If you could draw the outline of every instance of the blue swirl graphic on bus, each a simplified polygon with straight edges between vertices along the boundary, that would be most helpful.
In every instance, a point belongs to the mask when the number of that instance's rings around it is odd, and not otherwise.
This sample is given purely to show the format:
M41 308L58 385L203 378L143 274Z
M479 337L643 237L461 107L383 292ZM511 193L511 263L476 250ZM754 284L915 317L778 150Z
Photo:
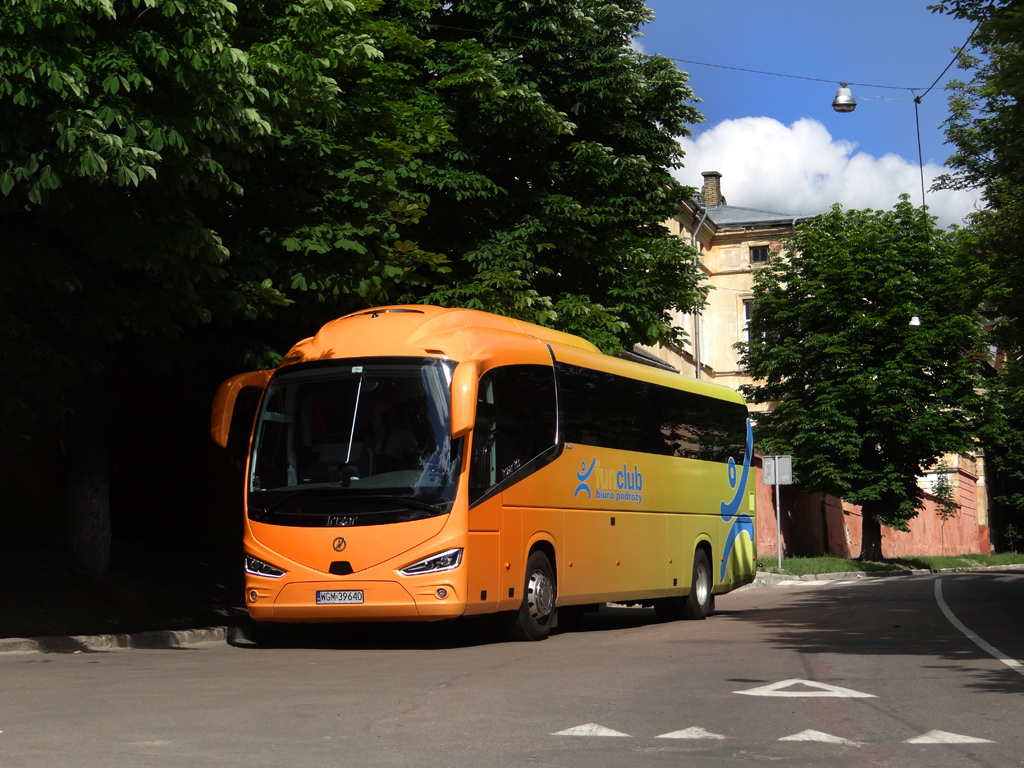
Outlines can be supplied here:
M720 580L724 580L726 569L737 538L745 530L752 543L755 539L756 534L753 519L747 514L736 514L743 501L750 472L751 459L753 454L753 439L751 422L748 418L747 425L746 447L742 472L739 478L735 461L731 456L728 463L728 476L730 487L735 490L732 499L727 502L723 500L720 507L722 520L727 523L733 521L724 545L720 576Z
M596 466L597 460L595 456L587 470L585 461L582 461L580 470L576 474L579 484L576 489L574 494L574 498L579 496L582 492L586 492L588 498L592 498L591 490L589 486L588 481Z

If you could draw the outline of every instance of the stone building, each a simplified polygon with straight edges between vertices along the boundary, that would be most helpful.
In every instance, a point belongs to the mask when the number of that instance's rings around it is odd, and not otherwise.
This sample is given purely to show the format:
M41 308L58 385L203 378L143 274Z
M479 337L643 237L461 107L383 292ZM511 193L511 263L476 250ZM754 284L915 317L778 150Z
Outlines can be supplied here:
M647 350L683 373L735 388L751 380L739 366L739 352L733 347L737 342L745 341L753 293L753 273L781 248L781 242L793 234L795 226L806 217L729 205L722 191L722 174L715 170L702 173L705 180L702 192L697 198L684 204L678 214L667 225L677 236L687 239L700 253L698 264L712 287L706 308L697 315L680 315L676 320L690 337L683 345Z

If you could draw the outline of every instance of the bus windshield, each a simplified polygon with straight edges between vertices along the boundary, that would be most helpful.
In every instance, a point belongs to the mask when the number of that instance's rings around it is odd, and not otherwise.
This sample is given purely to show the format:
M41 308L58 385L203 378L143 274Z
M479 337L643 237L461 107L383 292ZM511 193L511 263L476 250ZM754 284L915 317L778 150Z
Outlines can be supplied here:
M437 359L373 359L294 367L273 378L265 394L256 429L249 487L249 512L252 519L286 525L361 525L400 521L449 512L456 495L462 441L450 438L449 385L455 363Z

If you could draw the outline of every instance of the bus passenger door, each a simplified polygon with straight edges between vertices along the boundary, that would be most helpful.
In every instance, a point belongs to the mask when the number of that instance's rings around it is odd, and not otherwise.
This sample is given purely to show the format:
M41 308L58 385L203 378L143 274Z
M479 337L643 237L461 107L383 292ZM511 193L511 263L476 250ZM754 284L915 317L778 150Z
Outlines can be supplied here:
M501 584L494 590L500 602L496 610L515 610L521 602L527 553L523 548L524 538L528 540L530 535L522 530L521 500L511 507L504 506L506 495L514 492L519 483L549 463L555 456L557 431L557 406L553 368L549 365L530 363L494 367L484 373L479 382L476 413L471 440L469 476L469 526L471 539L474 531L496 531L499 541L499 554L494 558ZM474 603L478 601L482 585L471 594ZM492 593L488 586L488 601Z
M498 608L501 586L500 563L500 541L498 532L469 531L468 538L467 564L468 570L468 594L466 615L495 612Z

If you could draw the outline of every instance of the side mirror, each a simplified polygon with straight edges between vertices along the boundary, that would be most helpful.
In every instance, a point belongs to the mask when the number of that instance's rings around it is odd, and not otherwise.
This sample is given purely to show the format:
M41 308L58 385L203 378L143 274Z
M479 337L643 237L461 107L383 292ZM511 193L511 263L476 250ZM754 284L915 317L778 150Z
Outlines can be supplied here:
M465 361L458 364L454 372L451 385L451 433L453 439L469 434L474 429L478 393L479 371L479 365L477 361Z
M256 387L264 391L274 370L264 370L244 373L232 377L221 384L216 393L211 414L211 437L221 447L227 447L235 404L239 393L247 387Z

